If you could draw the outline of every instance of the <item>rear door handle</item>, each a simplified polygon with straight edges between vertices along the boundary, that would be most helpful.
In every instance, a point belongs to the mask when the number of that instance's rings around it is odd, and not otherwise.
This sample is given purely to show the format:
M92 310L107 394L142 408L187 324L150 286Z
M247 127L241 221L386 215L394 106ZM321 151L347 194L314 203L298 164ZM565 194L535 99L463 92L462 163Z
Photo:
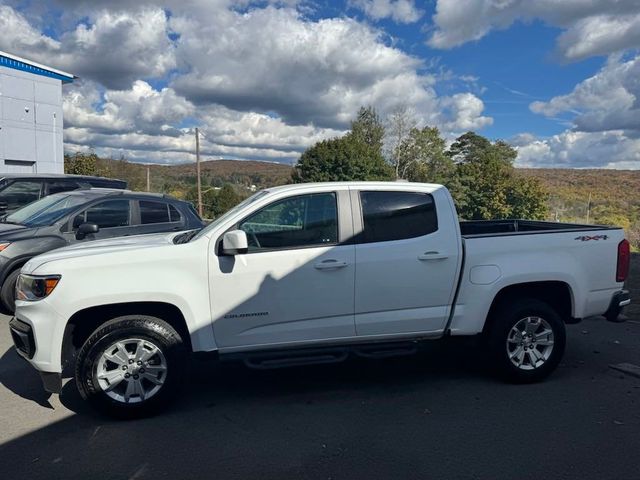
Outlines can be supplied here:
M319 270L335 269L343 268L349 265L346 262L333 259L323 260L325 261L315 263L314 267Z
M438 252L436 251L430 251L422 254L418 256L418 259L422 261L447 259L449 257L447 254Z

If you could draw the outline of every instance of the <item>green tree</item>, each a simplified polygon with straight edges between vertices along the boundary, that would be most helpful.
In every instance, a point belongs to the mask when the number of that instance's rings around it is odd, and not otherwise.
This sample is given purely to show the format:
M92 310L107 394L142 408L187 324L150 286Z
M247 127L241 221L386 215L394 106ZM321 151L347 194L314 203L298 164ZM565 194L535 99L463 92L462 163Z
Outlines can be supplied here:
M72 155L66 155L64 159L64 167L65 173L79 175L100 176L105 174L104 170L99 167L98 163L99 159L97 155L93 151L89 153L85 153L77 152Z
M371 107L363 108L359 112L357 118L352 123L352 130L344 136L319 142L305 151L298 162L292 175L292 180L297 183L302 182L316 182L362 180L388 180L393 178L393 170L383 157L382 152L384 133L384 128L375 110Z
M534 178L526 178L516 175L513 164L518 152L504 141L491 142L487 139L473 132L468 132L460 136L451 146L447 154L456 162L456 172L459 188L454 196L461 217L466 219L519 218L544 219L547 215L547 194L538 180Z
M399 162L399 177L410 181L449 184L454 176L455 166L453 160L445 154L446 142L440 135L438 128L434 127L425 127L421 129L415 128L411 129L407 137L400 143L398 156Z

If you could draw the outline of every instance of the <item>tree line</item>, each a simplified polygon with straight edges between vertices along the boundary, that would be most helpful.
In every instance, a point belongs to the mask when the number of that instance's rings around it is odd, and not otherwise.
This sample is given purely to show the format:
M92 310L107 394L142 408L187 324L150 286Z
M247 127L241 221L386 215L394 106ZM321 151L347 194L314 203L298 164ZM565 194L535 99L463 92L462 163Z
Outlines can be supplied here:
M513 165L517 155L516 150L501 139L494 142L472 131L459 136L449 147L436 126L419 127L407 109L398 109L384 123L373 107L361 107L352 123L350 131L341 137L320 141L304 152L295 167L292 176L292 182L399 180L445 184L451 192L461 218L472 220L516 218L545 219L548 214L547 203L548 193L538 179L519 175Z

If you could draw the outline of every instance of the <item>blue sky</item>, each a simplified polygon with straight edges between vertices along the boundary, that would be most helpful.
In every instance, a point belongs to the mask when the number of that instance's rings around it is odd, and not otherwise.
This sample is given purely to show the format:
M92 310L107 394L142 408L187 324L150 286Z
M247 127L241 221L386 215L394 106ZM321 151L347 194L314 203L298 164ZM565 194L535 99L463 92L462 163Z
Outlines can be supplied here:
M0 49L72 72L81 79L64 89L65 149L70 152L92 148L102 155L124 156L134 161L165 163L193 161L193 126L204 131L203 148L205 158L256 159L291 163L314 142L342 134L360 105L373 104L385 120L399 108L408 108L417 125L437 125L448 141L470 129L494 139L507 139L519 150L517 165L537 167L569 167L640 168L640 83L635 80L640 74L640 2L634 0L433 0L140 0L53 1L0 0Z

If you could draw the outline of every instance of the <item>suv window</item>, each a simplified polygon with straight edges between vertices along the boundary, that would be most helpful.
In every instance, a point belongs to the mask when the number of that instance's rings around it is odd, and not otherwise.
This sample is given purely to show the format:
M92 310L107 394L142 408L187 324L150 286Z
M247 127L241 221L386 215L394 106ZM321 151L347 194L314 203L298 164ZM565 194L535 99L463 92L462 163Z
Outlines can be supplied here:
M129 226L130 210L129 200L120 199L118 200L110 200L98 203L77 216L74 220L73 225L76 229L81 223L95 223L101 228L108 228Z
M170 222L169 210L167 203L152 201L141 201L139 203L140 214L141 220L141 224L145 224L166 223Z
M14 209L18 207L23 206L39 199L41 192L42 182L33 180L18 180L11 183L0 191L0 202L5 202L8 209Z
M53 180L47 182L48 186L48 194L50 195L56 193L75 190L79 188L79 184L74 181Z
M264 250L331 245L337 243L338 239L337 205L336 194L332 192L297 196L275 202L265 207L247 218L239 224L238 228L248 233L249 252Z
M437 231L437 220L433 196L424 193L383 191L361 191L360 195L362 207L364 227L361 243L383 242L418 237Z
M181 219L181 215L180 213L173 205L169 204L170 220L172 222L179 222Z

